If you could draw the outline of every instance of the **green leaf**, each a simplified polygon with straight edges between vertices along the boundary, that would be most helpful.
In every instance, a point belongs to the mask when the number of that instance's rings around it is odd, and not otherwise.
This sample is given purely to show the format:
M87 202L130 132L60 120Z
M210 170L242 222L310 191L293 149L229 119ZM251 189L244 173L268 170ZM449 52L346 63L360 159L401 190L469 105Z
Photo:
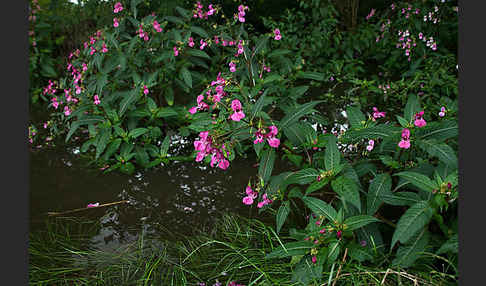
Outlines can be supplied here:
M121 171L126 174L131 175L135 170L135 169L134 165L130 162L126 162L120 166L120 171Z
M197 34L203 38L208 38L210 37L206 31L202 28L197 26L191 26L190 28L191 32L193 32Z
M179 14L185 18L190 18L191 16L190 12L187 10L178 6L176 6L175 9Z
M457 157L454 151L450 146L445 143L438 143L434 141L422 140L418 140L417 145L425 151L432 157L438 157L439 160L443 162L447 165L453 168L457 166L458 162Z
M394 192L396 193L388 194L381 194L380 197L383 202L390 205L397 206L410 206L415 204L418 202L422 201L422 200L418 194L413 192Z
M433 210L432 209L427 202L424 201L417 203L408 209L401 217L398 222L392 238L391 249L394 245L398 241L405 244L420 230L429 222L433 214Z
M300 117L313 111L313 107L318 104L324 101L320 100L317 100L319 101L314 101L306 103L295 108L291 110L284 116L280 122L279 127L279 128L283 128L297 121Z
M380 124L375 126L374 126L357 130L350 130L343 134L339 139L344 143L349 143L356 142L363 139L370 140L368 139L373 139L373 140L386 138L395 134L401 132L401 128L387 124Z
M161 157L166 157L168 152L170 145L171 134L167 134L162 143L160 147L160 153Z
M404 111L404 119L409 122L410 122L414 119L414 115L420 111L420 104L417 95L413 94L409 94L408 97L408 98Z
M104 117L96 115L92 116L88 116L81 119L72 123L69 131L66 137L65 142L67 142L74 133L80 126L85 125L92 125L92 124L104 122Z
M209 55L205 52L201 50L195 49L187 49L186 52L191 56L203 58L207 59L211 59Z
M307 195L313 192L321 189L325 186L330 182L332 178L330 177L325 177L327 178L323 178L319 181L315 181L306 189L305 194Z
M335 241L330 243L328 249L329 249L327 261L328 265L332 264L337 258L339 254L340 250L340 246L339 241Z
M361 208L361 204L359 194L359 190L357 184L352 180L348 178L343 176L339 176L339 177L331 182L331 186L334 191L344 200L350 203L356 207L360 212Z
M135 88L128 93L128 95L121 100L118 113L119 117L122 117L123 115L130 105L131 104L136 100L139 94L137 89Z
M369 186L367 198L367 215L373 215L377 211L382 201L381 197L384 195L392 196L391 187L392 183L390 175L387 173L383 173L385 174L380 174L376 176L372 181Z
M323 263L318 263L316 264L312 263L311 257L307 256L299 261L299 262L295 267L292 273L291 285L311 285L311 281L314 282L312 285L319 285L318 281L319 282L322 277L323 273Z
M322 215L329 219L332 223L333 222L337 219L337 213L335 209L329 204L319 199L311 197L303 196L302 200L306 206L310 208L315 214L319 216Z
M309 86L305 85L303 86L299 86L290 88L289 91L289 96L297 98L305 94L305 93L309 88Z
M96 152L95 159L98 159L101 154L105 149L110 139L111 134L112 132L112 128L110 127L106 128L103 128L100 132L100 133L97 137L99 138L96 144Z
M167 107L161 107L157 112L155 117L158 118L163 118L177 116L178 114L173 108Z
M400 125L404 128L408 127L409 123L406 119L400 116L396 115L396 117Z
M352 231L374 222L378 222L380 221L376 218L372 216L366 215L356 215L358 216L353 216L346 219L345 219L344 223L348 226L347 230Z
M398 248L397 252L396 257L392 262L392 266L397 266L406 268L412 266L413 264L420 256L424 251L428 243L429 239L429 234L426 229L424 229L416 235L406 245L402 245Z
M271 149L268 149L263 152L261 160L260 160L258 173L262 179L266 182L267 182L271 175L274 165L276 154L275 156L275 151L273 148L269 148Z
M395 174L394 176L398 175L399 176L405 179L411 183L415 186L425 191L431 192L435 189L439 189L439 187L436 182L433 181L426 176L422 174L414 172L406 171Z
M270 253L265 256L265 259L278 258L282 258L286 257L291 256L306 254L310 249L314 247L314 246L313 242L307 241L299 241L297 242L292 242L281 245L276 248Z
M252 109L252 113L251 118L252 119L260 112L265 104L265 100L268 90L265 90L265 91L259 98L254 105Z
M425 127L418 129L415 136L419 139L428 140L437 140L442 143L444 140L458 136L458 126L456 121L450 120L444 120L446 121L428 123Z
M336 138L332 135L327 142L326 146L325 155L324 159L325 167L327 171L335 169L339 166L341 157L341 155L337 145Z
M317 170L312 168L305 168L307 169L302 169L296 172L291 175L284 181L286 185L294 184L295 183L303 185L303 184L307 184L313 182L317 179L317 177L319 174Z
M458 249L459 245L458 240L458 236L459 235L455 234L446 241L436 252L437 255L450 252L451 253L458 253Z
M136 129L132 129L128 134L129 137L136 138L148 132L149 130L146 128L134 128Z
M346 110L346 112L347 116L352 128L359 128L363 126L365 121L366 121L366 117L365 116L357 106L349 106Z
M278 49L274 50L268 54L268 57L271 58L273 57L285 55L291 53L291 51L287 49Z
M285 200L279 208L276 217L277 232L278 234L280 230L286 220L288 215L290 212L290 202Z
M309 138L317 138L316 133L312 126L309 122L297 122L287 126L281 129L285 135L291 142L293 146L298 147L307 142L310 142Z
M180 70L180 75L184 81L185 84L192 88L192 77L190 72L189 71L186 67L182 67Z
M269 38L265 35L262 35L258 40L255 46L255 51L254 49L253 55L257 55L260 51L265 49L267 43Z
M102 159L105 161L107 161L110 157L112 155L117 151L122 141L122 139L121 138L117 138L110 143L106 149L105 153L103 154Z
M164 17L167 21L177 24L184 25L185 23L180 17L172 16L166 16Z
M307 72L299 71L297 74L297 78L312 79L310 80L323 81L324 79L324 74L319 72Z

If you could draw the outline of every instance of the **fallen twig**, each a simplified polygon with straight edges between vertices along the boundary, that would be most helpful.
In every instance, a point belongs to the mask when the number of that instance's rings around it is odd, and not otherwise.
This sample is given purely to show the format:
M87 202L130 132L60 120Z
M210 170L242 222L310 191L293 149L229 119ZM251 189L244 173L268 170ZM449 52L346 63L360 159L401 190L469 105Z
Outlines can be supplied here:
M102 204L96 207L88 207L75 209L62 212L47 212L47 215L50 216L62 215L75 212L81 211L89 209L94 209L118 204L127 203L130 201L128 200L122 200L124 201L119 201L110 203Z

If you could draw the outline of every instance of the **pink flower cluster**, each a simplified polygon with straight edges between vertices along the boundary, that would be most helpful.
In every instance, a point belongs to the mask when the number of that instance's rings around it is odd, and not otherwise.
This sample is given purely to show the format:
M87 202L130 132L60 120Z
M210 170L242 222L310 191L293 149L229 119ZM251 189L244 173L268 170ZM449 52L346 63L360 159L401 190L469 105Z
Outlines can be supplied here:
M222 76L221 78L221 73L218 73L216 81L212 81L211 84L211 88L206 91L207 100L214 102L212 103L216 103L220 102L222 97L226 95L226 92L224 92L224 88L226 81ZM189 111L191 114L195 114L197 111L204 110L209 110L209 105L203 101L204 99L204 95L202 94L197 97L197 106L192 107Z
M194 141L194 146L196 151L198 151L196 158L196 162L200 162L208 155L212 154L212 155L210 164L213 168L216 163L219 168L224 170L229 167L229 161L225 158L224 153L228 154L227 153L224 144L219 148L214 147L212 138L209 135L209 131L199 132L199 140Z
M236 17L234 18L238 18L239 21L243 23L244 21L245 23L245 18L244 18L246 14L245 15L245 10L249 9L248 8L248 6L240 5L238 7L238 14L234 16Z
M405 50L405 56L409 57L408 58L408 61L411 61L411 54L413 47L417 46L415 39L415 38L410 37L410 33L408 30L404 31L404 32L400 30L398 33L399 37L400 35L399 41L396 45L396 47Z
M115 3L114 8L114 13L118 13L122 11L123 9L123 7L121 3L120 2L116 2L118 3Z
M274 33L274 39L276 40L280 40L281 38L281 34L279 29L278 28L273 31Z
M414 125L420 128L426 126L427 122L423 119L424 111L421 111L415 114L415 118Z
M274 148L278 148L280 141L276 136L278 134L278 130L276 126L272 125L268 127L268 132L265 128L261 128L257 130L255 134L256 138L253 143L256 144L263 142L266 139L269 145Z
M153 27L156 31L160 33L161 32L164 30L161 28L159 23L155 20L153 22Z
M237 51L235 55L235 57L236 57L243 53L244 52L243 41L241 40L239 40L237 47Z
M372 151L374 147L374 142L375 144L374 140L369 140L368 142L368 146L367 144L366 148L368 151Z
M366 16L366 20L368 20L375 14L376 10L377 9L372 8L374 9L371 9L370 13Z
M38 3L37 4L37 0L33 0L32 3L32 4L29 17L28 18L29 22L30 21L33 26L36 20L36 13L41 10L41 9ZM35 33L33 29L29 31L29 36L32 36L32 46L36 46L37 44L35 37Z
M230 70L230 72L235 72L236 70L236 65L232 60L229 64Z
M207 45L207 44L202 38L200 41L200 50L203 50Z
M215 14L215 12L217 12L215 8L214 9L212 4L209 4L208 7L208 11L203 11L204 6L198 1L194 4L195 8L193 11L193 18L208 19L208 16Z
M241 119L245 118L245 114L243 113L242 108L241 102L237 99L236 99L231 102L231 108L234 112L230 117L233 121L237 121L238 123Z
M441 117L444 117L446 112L446 108L443 106L442 106L438 115Z
M258 192L253 191L250 185L248 185L245 191L247 195L242 200L245 205L251 205L255 202L254 201L258 196ZM263 201L258 202L257 206L258 208L262 208L264 206L273 202L273 200L269 199L266 193L265 192L262 196Z
M403 149L408 149L410 146L410 131L408 128L404 128L402 131L402 136L401 134L402 139L398 144L399 147Z
M424 22L430 21L431 22L434 24L440 22L440 19L434 15L438 12L438 8L436 5L434 8L434 12L430 11L427 15L424 15Z
M384 118L386 116L386 112L381 112L376 108L378 107L373 107L373 111L372 118L373 116L372 120L374 121L379 118Z
M138 29L137 32L139 36L139 37L144 39L144 41L148 41L149 40L148 33L144 32L142 24L140 24Z

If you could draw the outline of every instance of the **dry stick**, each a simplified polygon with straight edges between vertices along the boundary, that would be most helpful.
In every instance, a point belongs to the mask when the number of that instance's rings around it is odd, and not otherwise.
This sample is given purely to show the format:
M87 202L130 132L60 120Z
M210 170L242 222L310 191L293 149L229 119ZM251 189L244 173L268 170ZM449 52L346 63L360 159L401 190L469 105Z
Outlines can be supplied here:
M389 267L386 271L386 272L381 282L381 285L384 285L386 278L391 269Z
M102 207L119 204L124 203L129 203L129 200L122 200L124 201L119 201L110 203L102 204L96 207L88 207L75 209L62 212L48 212L47 215L52 216L61 215L76 212L85 210L90 209L95 209L101 207Z
M338 270L337 274L332 285L332 286L336 286L334 285L336 284L339 277L342 266L345 262L345 260L347 256L348 247L347 249L346 247L345 251L342 261L342 262L339 267Z

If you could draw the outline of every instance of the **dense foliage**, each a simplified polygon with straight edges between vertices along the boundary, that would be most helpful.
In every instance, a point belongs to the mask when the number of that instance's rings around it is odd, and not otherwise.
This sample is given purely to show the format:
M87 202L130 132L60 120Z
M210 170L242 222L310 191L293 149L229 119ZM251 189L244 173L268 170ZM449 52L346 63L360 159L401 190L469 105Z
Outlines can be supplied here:
M259 161L258 173L242 189L242 203L275 214L276 232L290 235L267 254L265 259L289 259L293 269L292 280L306 285L327 281L326 273L332 272L342 259L365 265L381 265L384 253L388 252L388 265L402 268L432 265L441 259L457 265L457 209L458 187L457 152L457 4L443 1L400 1L380 10L372 9L354 30L340 26L339 13L332 1L299 1L299 6L283 12L278 22L270 17L261 19L266 31L259 33L245 23L247 15L252 13L252 8L242 4L229 13L221 5L196 3L186 8L175 7L176 14L160 15L144 8L139 0L116 2L112 9L112 25L96 31L68 55L65 76L51 79L41 93L49 100L50 119L39 127L31 126L29 136L31 143L39 144L47 138L62 137L67 142L81 141L81 152L87 153L106 172L117 170L131 174L136 168L150 168L171 163L170 143L173 133L190 138L194 146L193 157L215 168L228 169L235 158L255 153ZM291 169L277 174L272 170L279 161L290 161Z

